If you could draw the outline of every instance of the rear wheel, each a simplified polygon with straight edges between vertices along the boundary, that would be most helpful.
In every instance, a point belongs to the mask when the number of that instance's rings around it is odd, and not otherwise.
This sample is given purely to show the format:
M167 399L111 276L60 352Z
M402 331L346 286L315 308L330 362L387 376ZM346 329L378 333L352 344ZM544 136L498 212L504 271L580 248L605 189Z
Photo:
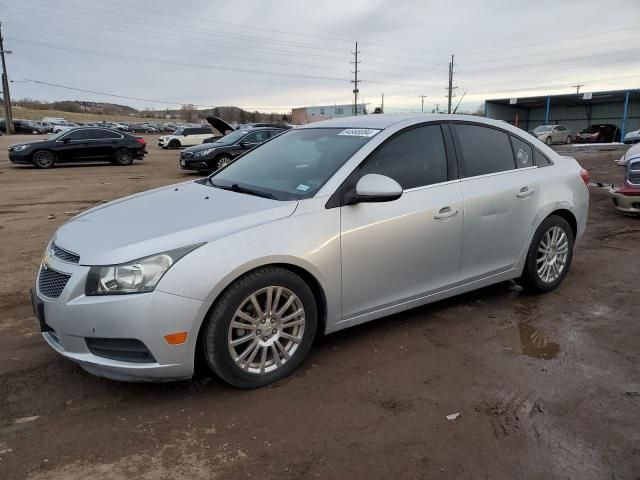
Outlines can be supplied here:
M201 335L202 349L207 364L214 373L230 384L239 388L257 388L277 381L291 374L302 362L309 352L316 331L317 319L317 309L313 293L304 280L289 270L277 267L265 267L254 271L238 279L222 294L211 313Z
M115 152L113 162L115 165L126 166L130 165L133 161L133 154L130 150L125 148L121 148Z
M567 136L565 140L565 144L571 144L572 138L571 140L571 136Z
M54 165L55 161L55 157L53 153L49 151L45 150L41 150L34 153L33 158L33 164L37 167L42 169L46 169L50 168Z
M536 231L529 249L521 281L527 287L542 292L547 292L556 288L562 281L568 272L572 260L574 239L573 231L567 221L560 216L552 215L545 219L540 225Z

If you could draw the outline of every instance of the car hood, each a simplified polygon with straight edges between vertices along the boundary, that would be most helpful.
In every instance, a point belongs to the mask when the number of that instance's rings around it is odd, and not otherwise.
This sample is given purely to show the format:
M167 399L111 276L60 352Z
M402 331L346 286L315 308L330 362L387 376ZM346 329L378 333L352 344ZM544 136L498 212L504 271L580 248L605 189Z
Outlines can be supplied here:
M22 142L9 145L8 149L11 150L15 147L21 145L42 145L46 143L56 143L53 141L51 141L47 139L38 139L40 140L35 140Z
M196 181L190 181L137 194L95 207L75 217L59 228L54 237L55 243L62 248L78 254L82 265L101 265L116 264L181 247L211 241L233 233L289 216L296 210L297 201L283 202L215 188Z
M225 121L217 117L209 116L205 118L209 124L223 135L224 135L235 130L235 128Z

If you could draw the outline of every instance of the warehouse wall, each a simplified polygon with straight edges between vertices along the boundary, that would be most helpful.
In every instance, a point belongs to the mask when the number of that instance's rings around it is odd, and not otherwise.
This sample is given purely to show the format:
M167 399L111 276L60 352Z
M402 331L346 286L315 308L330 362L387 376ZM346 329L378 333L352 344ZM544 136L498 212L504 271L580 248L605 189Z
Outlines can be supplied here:
M528 129L527 127L529 116L529 112L527 108L509 105L495 104L488 101L486 103L486 117L494 119L503 120L513 125L515 125L516 116L518 116L518 126L526 130Z

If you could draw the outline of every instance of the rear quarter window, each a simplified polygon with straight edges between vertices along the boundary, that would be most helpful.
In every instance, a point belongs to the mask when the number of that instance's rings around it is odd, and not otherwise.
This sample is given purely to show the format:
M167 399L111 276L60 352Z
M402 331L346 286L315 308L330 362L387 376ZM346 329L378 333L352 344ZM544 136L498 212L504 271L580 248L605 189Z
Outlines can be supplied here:
M535 162L536 166L541 167L552 165L553 165L553 163L548 157L538 150L536 148L535 153Z
M511 136L511 140L515 159L517 168L525 168L529 167L534 166L534 158L533 149L530 144L514 136Z

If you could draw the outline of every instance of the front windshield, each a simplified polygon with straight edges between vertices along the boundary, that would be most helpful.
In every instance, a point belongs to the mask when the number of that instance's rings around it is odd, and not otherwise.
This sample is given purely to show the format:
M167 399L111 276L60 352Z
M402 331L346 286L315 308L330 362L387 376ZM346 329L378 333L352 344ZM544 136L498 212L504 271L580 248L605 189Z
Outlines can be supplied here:
M217 145L230 145L236 142L246 135L249 132L245 130L237 130L221 138L214 143Z
M544 125L543 126L539 126L534 129L533 131L536 133L544 133L549 132L552 130L552 126Z
M249 189L272 197L279 200L301 199L312 197L344 163L376 134L377 130L362 130L335 128L306 128L286 132L257 147L226 167L209 177L209 183L215 186Z
M47 140L56 140L65 134L69 130L62 130L61 132L55 133L52 134L47 137Z

